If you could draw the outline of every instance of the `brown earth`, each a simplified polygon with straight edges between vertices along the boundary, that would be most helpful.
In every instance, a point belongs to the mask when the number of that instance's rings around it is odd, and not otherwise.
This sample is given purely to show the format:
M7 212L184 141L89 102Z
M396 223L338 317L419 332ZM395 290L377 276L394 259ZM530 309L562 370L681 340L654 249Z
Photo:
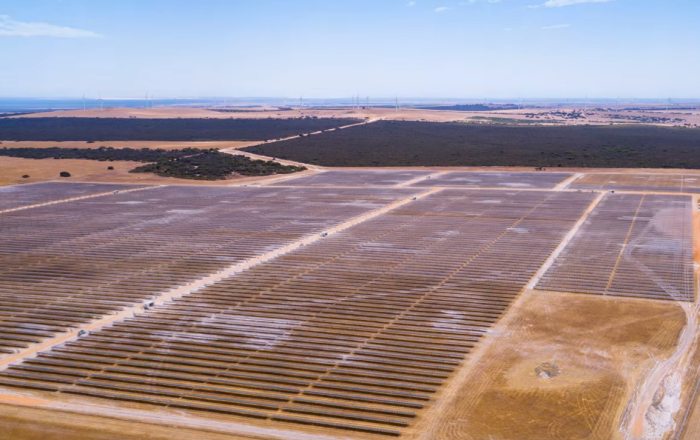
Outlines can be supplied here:
M686 380L687 406L685 410L681 409L682 417L679 421L680 428L677 433L672 439L692 440L700 438L700 404L698 400L700 388L700 350L696 348L692 361L692 368Z
M675 440L681 439L686 440L693 440L700 437L700 342L696 338L694 345L694 351L688 367L687 377L685 378L683 383L682 406L676 419L679 428L675 434L671 438ZM700 265L700 205L700 197L695 196L693 201L694 205L693 221L694 227L694 259L696 266ZM698 274L696 270L695 284L698 285Z
M76 159L29 159L9 157L0 157L0 185L7 185L55 180L81 182L103 182L147 184L228 185L235 183L253 183L269 177L280 177L278 176L250 177L238 176L223 180L203 181L165 177L161 177L150 173L128 173L131 169L144 164L140 162L120 161L111 162ZM72 175L68 178L63 178L58 175L62 171L67 171ZM107 166L113 166L115 170L108 170ZM29 175L29 178L22 178L23 175Z
M188 118L245 119L278 118L296 118L308 116L329 117L346 117L364 115L371 113L353 109L329 110L298 109L286 110L262 107L255 110L246 108L242 111L228 111L224 112L198 107L155 107L153 108L114 108L79 110L66 110L32 113L11 117L25 117L29 118L42 117L89 117L112 118Z
M71 440L75 439L104 440L211 440L236 440L242 437L164 425L156 425L96 416L64 413L54 410L0 404L0 438L16 440ZM39 419L43 423L35 423Z
M81 110L65 110L19 115L14 117L90 117L119 118L231 118L252 119L261 118L295 118L307 116L344 118L349 117L396 120L443 122L466 121L480 123L514 123L560 125L603 124L647 124L671 126L700 126L700 110L666 110L664 106L651 107L647 110L622 110L623 106L601 109L596 108L564 107L550 107L515 109L511 110L471 111L435 110L412 108L355 108L349 107L324 109L296 108L285 110L270 107L248 108L243 111L215 111L207 108L189 107L117 108ZM581 112L584 116L574 119L564 116L573 112ZM670 119L666 121L654 122L650 119L644 123L644 118L660 118Z
M678 305L670 302L638 300L548 292L528 291L510 313L509 317L494 329L493 335L483 344L480 355L472 357L438 398L434 408L424 415L416 428L414 438L427 439L539 439L620 439L619 424L622 413L637 383L653 364L653 359L670 355L685 321L684 313ZM537 377L536 368L550 362L558 367L560 374L550 378Z
M166 178L146 173L129 173L128 171L143 164L138 162L121 161L107 162L78 159L27 159L0 156L0 185L4 185L63 179L58 176L60 171L69 171L72 176L65 181L79 181L158 184L191 184L226 185L234 183L250 183L268 180L291 179L312 173L325 167L305 165L311 169L306 172L283 176L241 177L218 181L199 181L187 179ZM125 147L140 147L172 149L183 147L203 148L220 147L233 154L243 154L254 159L272 159L267 157L236 151L243 142L180 142L176 143L160 142L105 142L90 144L83 142L65 142L3 141L0 147L5 146L44 148L54 146L60 146L68 148L96 148L100 146ZM576 168L556 168L553 172L568 172L592 174L600 173L633 174L678 174L689 175L698 173L694 171L674 169L598 169ZM423 170L439 172L462 171L534 171L531 167L374 167L375 170ZM358 169L367 171L367 168L340 167L331 169L348 170ZM285 164L298 164L297 162L277 160ZM27 179L21 178L25 173L31 176ZM116 170L107 170L107 166L113 166Z

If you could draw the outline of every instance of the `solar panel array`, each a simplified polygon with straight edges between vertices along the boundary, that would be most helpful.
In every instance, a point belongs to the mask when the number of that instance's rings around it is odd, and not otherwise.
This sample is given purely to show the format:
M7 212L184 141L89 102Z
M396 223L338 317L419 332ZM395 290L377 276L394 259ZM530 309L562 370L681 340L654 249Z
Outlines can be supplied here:
M413 188L389 188L431 175L429 171L331 171L263 187L159 187L0 214L0 359L62 332L149 300L163 293L388 204L412 196L430 186L455 187L439 191L190 294L28 358L0 372L0 386L127 403L128 408L171 408L186 413L217 414L231 421L257 421L274 426L312 425L344 434L401 435L504 312L595 198L596 193L521 190L552 188L572 175L565 173L487 172L451 172L413 183ZM691 196L607 194L537 284L537 289L690 301L694 300ZM0 209L130 188L139 186L53 183L0 188ZM695 185L689 176L658 178L612 175L580 179L571 187L583 189L686 189Z
M199 410L243 417L389 435L399 435L490 327L503 313L594 198L592 193L445 190L251 269L232 278L22 362L0 373L0 385L22 387L195 411ZM212 229L190 239L194 244L213 232L216 240L225 240L225 234L215 234L218 223L216 211L203 216ZM279 209L290 218L303 218L305 209ZM153 274L170 273L166 266L154 269ZM251 210L265 209L245 204Z
M301 237L412 194L416 190L243 188L177 187L173 186L107 196L7 213L0 216L0 357L81 324L132 305L145 302L155 295L209 274L240 261L279 247Z
M571 174L563 173L535 172L450 172L445 174L421 181L416 183L415 186L437 186L475 188L511 188L515 189L542 188L554 188L555 186L571 176Z
M280 182L279 185L304 186L363 186L367 185L378 186L391 186L406 182L419 177L432 174L427 171L397 171L375 170L349 170L347 171L327 171L304 177L297 178Z
M572 183L570 187L576 189L603 190L638 191L681 192L696 193L700 193L700 175L646 174L636 174L593 173L586 174Z
M71 183L47 182L33 184L6 186L0 186L0 211L25 206L65 199L126 189L138 188L143 186L135 185L103 184L97 183Z
M694 301L692 230L691 208L693 200L688 196L635 195L608 194L600 203L537 285L537 289L687 301Z

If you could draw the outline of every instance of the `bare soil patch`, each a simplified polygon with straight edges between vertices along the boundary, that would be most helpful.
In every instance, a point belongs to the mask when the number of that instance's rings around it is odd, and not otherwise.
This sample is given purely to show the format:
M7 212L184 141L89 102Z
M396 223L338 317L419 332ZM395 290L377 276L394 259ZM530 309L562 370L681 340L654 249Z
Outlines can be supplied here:
M0 157L0 185L6 185L53 180L70 181L160 184L185 184L189 185L198 184L222 184L227 185L238 182L253 182L262 178L256 177L233 177L227 180L211 181L200 181L188 179L180 179L168 177L160 177L150 173L129 173L129 171L143 164L139 162L121 161L107 162L77 159L29 159L9 157ZM67 171L72 175L68 178L61 178L58 174L62 171ZM107 170L110 165L115 170ZM23 179L22 175L31 176Z
M54 410L0 404L0 438L16 440L63 440L70 439L93 440L141 440L146 438L150 440L235 440L244 438L228 434L222 434L178 427L141 423L131 420L127 421L103 417L70 413L64 413ZM36 423L39 419L43 423Z
M673 303L591 297L550 292L527 291L525 298L486 342L482 355L471 360L463 368L470 369L460 384L450 383L435 407L441 410L426 413L416 431L421 439L541 439L620 439L618 428L621 414L635 386L642 376L653 364L653 359L668 356L673 350L685 320L681 307ZM545 379L536 373L543 363L557 364L559 374Z
M626 106L617 106L601 108L566 106L545 106L513 109L497 108L487 111L458 110L460 106L427 108L401 107L397 109L393 107L359 107L314 108L270 107L261 106L248 108L220 108L216 109L191 107L119 108L56 111L18 115L13 117L31 118L42 117L86 117L109 118L207 118L226 119L295 118L309 116L332 118L354 117L372 119L443 122L468 121L487 124L501 124L505 123L547 125L571 125L646 124L665 126L677 126L696 127L700 125L700 109L667 109L663 106L643 108L630 108Z

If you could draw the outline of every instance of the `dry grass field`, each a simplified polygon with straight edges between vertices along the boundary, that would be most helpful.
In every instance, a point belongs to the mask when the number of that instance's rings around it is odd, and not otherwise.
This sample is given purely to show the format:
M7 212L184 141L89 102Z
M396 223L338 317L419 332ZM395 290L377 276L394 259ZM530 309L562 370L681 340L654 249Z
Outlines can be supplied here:
M43 159L39 160L7 157L1 157L0 162L0 184L5 185L64 179L62 180L131 182L138 181L140 177L149 180L154 178L150 176L129 174L128 171L141 164L137 162L115 162L111 163L87 160L69 159L65 160ZM71 178L60 178L59 173L66 170L71 173ZM115 170L108 170L107 166L113 166ZM26 174L29 178L22 178Z
M121 161L110 162L78 159L29 159L9 157L0 157L0 185L6 185L30 183L57 180L71 182L99 182L158 184L216 185L246 184L258 181L260 177L248 177L236 176L225 180L211 181L194 181L190 179L180 179L169 177L161 177L151 173L129 173L129 171L144 164L139 162ZM72 175L67 178L59 177L60 171L67 171ZM108 170L109 166L113 166L114 170ZM23 178L26 174L29 178Z
M480 355L466 364L464 377L454 384L455 389L445 391L445 402L440 402L434 416L428 416L418 438L443 439L598 439L622 438L619 428L620 418L635 387L653 363L653 359L666 357L673 351L680 331L685 324L685 315L677 304L591 297L554 292L529 291L498 328ZM549 378L538 377L537 369L547 365L556 366L556 376Z
M68 110L34 113L16 116L25 118L48 117L90 117L113 118L234 118L238 119L315 117L324 118L358 118L415 121L445 122L466 121L481 123L514 124L574 125L595 124L601 125L616 124L650 124L666 126L700 126L700 109L688 110L680 110L668 109L664 106L652 106L630 109L623 105L601 108L588 106L552 107L545 106L517 109L472 111L439 110L405 107L397 109L391 107L331 108L287 108L283 109L271 107L246 108L239 111L234 107L219 111L215 109L188 107L124 108L116 108L81 110Z

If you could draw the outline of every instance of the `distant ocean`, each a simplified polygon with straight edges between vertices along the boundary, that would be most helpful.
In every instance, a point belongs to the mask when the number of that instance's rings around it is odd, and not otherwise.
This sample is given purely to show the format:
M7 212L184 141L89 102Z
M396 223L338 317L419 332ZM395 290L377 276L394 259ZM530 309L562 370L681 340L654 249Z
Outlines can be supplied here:
M46 110L59 110L80 109L84 108L88 109L122 107L126 107L135 108L153 106L166 106L183 105L187 106L198 105L210 106L213 105L221 105L224 100L182 99L154 99L150 100L142 99L57 99L35 98L0 98L0 112L24 112Z
M293 106L318 107L364 105L383 106L394 106L394 99L375 99L370 101L368 97L321 99L291 98L266 98L262 97L238 98L210 98L188 99L125 99L63 98L6 98L0 97L0 113L15 112L32 112L48 110L93 109L123 107L132 108L142 108L158 106L189 106L212 107L250 107L263 105L272 106Z
M288 98L210 98L188 99L124 99L38 98L0 98L0 113L17 112L31 112L53 110L92 109L124 107L129 108L142 108L158 106L187 106L210 107L250 107L263 105L280 107L289 106L321 107L365 105L378 106L393 106L395 100L387 98L370 100L369 97L360 97L324 99ZM413 99L402 101L402 104L416 103L422 101ZM434 99L427 102L434 103Z

